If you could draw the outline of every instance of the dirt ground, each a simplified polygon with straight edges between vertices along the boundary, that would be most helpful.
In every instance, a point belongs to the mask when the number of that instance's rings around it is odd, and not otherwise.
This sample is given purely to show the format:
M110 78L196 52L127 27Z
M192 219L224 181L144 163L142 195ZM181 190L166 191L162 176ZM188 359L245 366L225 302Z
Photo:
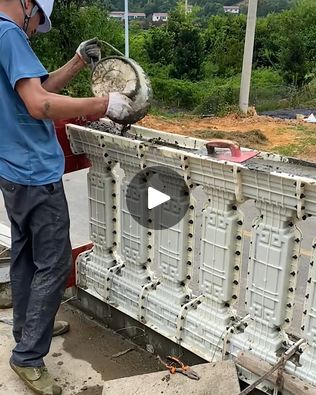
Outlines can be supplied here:
M234 140L244 147L257 149L263 151L269 151L278 152L292 156L296 156L305 159L316 161L316 149L313 139L308 138L316 132L316 124L310 124L300 120L287 120L257 115L247 116L242 116L238 114L232 114L225 117L210 117L204 118L187 116L174 118L160 117L150 115L145 117L139 124L146 127L205 139L218 138L222 138Z

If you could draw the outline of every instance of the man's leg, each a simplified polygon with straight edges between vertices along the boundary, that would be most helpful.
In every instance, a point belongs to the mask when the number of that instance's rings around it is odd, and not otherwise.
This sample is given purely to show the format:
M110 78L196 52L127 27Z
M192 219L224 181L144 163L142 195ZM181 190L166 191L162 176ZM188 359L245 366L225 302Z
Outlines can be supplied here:
M43 358L48 352L50 347L55 316L61 301L71 266L71 247L69 239L69 218L68 209L62 182L58 182L45 186L27 187L27 192L23 199L24 211L16 213L18 224L22 216L24 221L27 212L28 227L32 240L32 255L34 264L36 268L31 285L25 321L21 339L14 349L11 360L14 365L20 366L39 367L44 365Z
M9 219L11 223L11 261L10 276L12 293L13 307L13 334L16 342L20 341L24 325L29 298L31 285L36 267L33 263L32 250L32 239L28 227L28 214L23 206L24 204L24 198L28 187L15 184L0 178L0 187L3 193L6 208Z

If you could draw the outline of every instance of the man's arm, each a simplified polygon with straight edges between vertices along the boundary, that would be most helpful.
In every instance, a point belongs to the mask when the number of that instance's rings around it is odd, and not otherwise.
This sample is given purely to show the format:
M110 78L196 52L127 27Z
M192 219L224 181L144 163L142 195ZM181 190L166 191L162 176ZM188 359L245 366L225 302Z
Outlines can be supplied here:
M93 115L99 118L105 116L108 105L108 96L104 97L82 98L73 98L49 92L45 89L42 86L39 78L31 78L27 79L22 79L18 81L15 88L23 101L28 111L33 118L40 119L49 119L53 120L70 118L82 116Z
M78 55L76 55L63 66L57 70L49 74L48 78L42 85L45 90L49 92L57 93L61 91L72 79L79 71L83 69L86 65Z
M42 87L40 78L23 78L16 83L15 88L25 105L30 115L36 119L49 119L54 120L72 118L90 115L97 118L107 116L116 122L124 124L126 119L128 119L133 111L133 103L127 96L118 92L110 92L106 97L74 98L65 96L49 92Z

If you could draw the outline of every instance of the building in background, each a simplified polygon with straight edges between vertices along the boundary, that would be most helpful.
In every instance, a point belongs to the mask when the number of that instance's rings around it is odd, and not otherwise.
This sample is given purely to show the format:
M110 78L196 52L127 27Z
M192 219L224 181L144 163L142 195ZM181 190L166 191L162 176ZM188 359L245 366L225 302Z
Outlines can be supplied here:
M152 22L166 22L168 19L168 13L153 13L152 16Z
M128 15L128 19L131 20L142 20L146 19L146 14L144 13L139 13L129 12ZM120 20L124 20L124 11L112 11L114 12L110 12L109 15L112 19L113 18Z
M238 14L240 13L240 7L238 6L224 6L223 8L225 13Z

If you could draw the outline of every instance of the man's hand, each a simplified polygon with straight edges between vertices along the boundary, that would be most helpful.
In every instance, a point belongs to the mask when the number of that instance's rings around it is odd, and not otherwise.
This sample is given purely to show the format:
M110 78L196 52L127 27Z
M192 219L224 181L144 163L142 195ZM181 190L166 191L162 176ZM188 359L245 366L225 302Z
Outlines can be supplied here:
M110 92L108 96L108 106L105 115L115 122L119 123L124 124L128 117L133 113L132 102L127 96L121 93L117 92Z
M100 43L97 38L93 38L93 39L88 40L81 43L77 49L76 52L83 62L90 66L92 69L94 66L94 64L98 62L101 58L101 54Z

